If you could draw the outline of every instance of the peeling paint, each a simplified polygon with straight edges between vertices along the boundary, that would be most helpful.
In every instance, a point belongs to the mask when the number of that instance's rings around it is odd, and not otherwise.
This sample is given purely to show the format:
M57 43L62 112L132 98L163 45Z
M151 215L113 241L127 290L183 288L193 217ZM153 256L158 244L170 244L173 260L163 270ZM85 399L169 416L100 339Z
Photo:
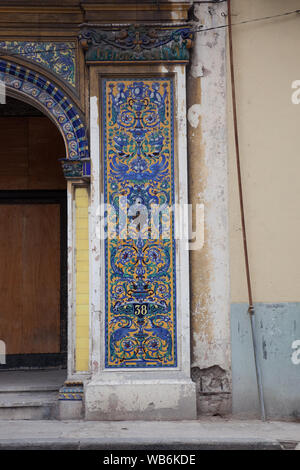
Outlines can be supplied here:
M99 186L100 180L100 155L99 126L99 121L98 100L97 96L90 96L90 143L92 164L91 181L90 221L90 244L92 247L90 254L90 266L91 276L90 301L91 329L93 333L91 336L91 357L92 373L96 374L99 370L101 364L100 343L101 326L99 317L100 305L100 288L99 284L100 276L100 241L98 236L97 238L99 219L96 215L99 213L100 197L100 190Z
M160 72L164 73L168 73L169 71L169 70L166 66L162 65L160 67Z
M193 104L188 110L187 118L189 123L192 127L197 128L199 123L201 111L201 105L199 104Z
M189 128L188 143L189 150L190 202L194 204L199 200L204 204L206 216L205 225L205 244L202 250L190 253L191 275L192 337L193 341L192 358L192 365L201 369L217 365L226 371L230 371L229 286L229 270L227 186L226 86L225 59L226 31L221 30L217 33L212 30L196 34L191 60L188 93L189 110L188 115ZM209 6L214 10L212 15L208 10L208 5L195 5L194 14L210 29L227 21L221 14L224 10L224 4ZM197 78L202 71L201 79Z
M203 76L203 66L200 62L200 64L196 64L191 66L190 69L190 73L194 78L198 78Z

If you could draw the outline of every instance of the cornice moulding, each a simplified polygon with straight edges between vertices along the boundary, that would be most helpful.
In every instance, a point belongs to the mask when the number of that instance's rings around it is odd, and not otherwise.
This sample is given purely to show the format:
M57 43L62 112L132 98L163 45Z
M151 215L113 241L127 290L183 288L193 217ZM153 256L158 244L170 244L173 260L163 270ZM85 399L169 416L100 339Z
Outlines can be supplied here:
M192 28L186 23L184 24L168 26L160 24L159 26L153 24L107 25L103 27L89 28L88 26L84 26L81 31L79 37L80 44L85 51L85 59L87 63L98 62L184 62L188 62L189 58L189 50L192 46L193 34Z

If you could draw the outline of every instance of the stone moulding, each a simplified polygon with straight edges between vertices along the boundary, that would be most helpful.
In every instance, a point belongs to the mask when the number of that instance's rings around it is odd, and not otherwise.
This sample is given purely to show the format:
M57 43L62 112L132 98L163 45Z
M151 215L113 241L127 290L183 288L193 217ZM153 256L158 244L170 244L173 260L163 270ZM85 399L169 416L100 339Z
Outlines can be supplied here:
M185 63L189 61L189 50L192 46L193 34L191 27L184 25L169 27L149 25L129 25L116 28L104 29L106 28L83 28L79 36L79 40L81 45L85 51L85 59L87 63L104 62L181 62Z

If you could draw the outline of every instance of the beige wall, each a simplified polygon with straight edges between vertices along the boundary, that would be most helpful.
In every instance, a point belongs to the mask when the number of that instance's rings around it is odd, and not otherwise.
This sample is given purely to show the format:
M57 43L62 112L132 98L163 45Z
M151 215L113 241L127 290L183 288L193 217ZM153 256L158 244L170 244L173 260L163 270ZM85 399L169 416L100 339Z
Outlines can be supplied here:
M292 91L291 84L294 80L300 80L300 13L284 17L236 26L233 29L237 103L244 197L254 301L259 302L279 302L300 300L300 163L300 105L291 104ZM229 182L231 298L233 302L247 301L247 297L238 196L232 123L230 84L228 80L229 136ZM264 16L275 15L300 8L299 0L233 0L232 5L233 23Z

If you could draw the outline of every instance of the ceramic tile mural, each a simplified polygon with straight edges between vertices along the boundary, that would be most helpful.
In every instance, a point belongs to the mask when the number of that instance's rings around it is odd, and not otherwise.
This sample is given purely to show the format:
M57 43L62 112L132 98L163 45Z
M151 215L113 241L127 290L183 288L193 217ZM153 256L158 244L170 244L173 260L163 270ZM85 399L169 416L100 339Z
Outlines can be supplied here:
M105 299L106 311L105 324L106 346L106 368L136 368L173 367L177 366L176 335L176 299L174 222L172 212L169 213L170 226L168 238L160 227L154 237L149 220L153 213L152 209L157 206L170 207L174 204L174 155L173 116L173 85L172 78L109 78L102 81L103 117L104 189L106 203L111 206L115 216L117 230L105 239L105 258L106 280ZM146 209L149 216L137 225L124 223L132 207L140 207L137 215Z

